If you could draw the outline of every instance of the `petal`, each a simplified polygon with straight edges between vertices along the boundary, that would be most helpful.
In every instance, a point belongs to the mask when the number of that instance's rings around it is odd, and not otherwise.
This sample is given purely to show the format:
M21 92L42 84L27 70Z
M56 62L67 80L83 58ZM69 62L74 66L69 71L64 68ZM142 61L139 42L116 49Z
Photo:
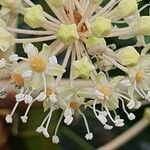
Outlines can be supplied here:
M34 73L32 81L32 85L31 85L33 90L36 90L40 88L42 84L41 82L42 80L42 75L39 73Z
M82 88L77 91L77 95L81 97L89 98L93 99L95 97L94 92L95 89L93 88Z
M46 72L46 74L54 76L58 76L62 75L65 71L65 69L60 65L59 64L53 65L48 64Z

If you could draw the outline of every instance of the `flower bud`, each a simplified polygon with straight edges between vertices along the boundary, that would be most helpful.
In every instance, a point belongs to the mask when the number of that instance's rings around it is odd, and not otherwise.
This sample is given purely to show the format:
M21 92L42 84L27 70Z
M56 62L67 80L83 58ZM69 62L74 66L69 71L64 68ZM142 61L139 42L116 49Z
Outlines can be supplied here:
M65 2L65 0L45 0L50 7L51 5L56 8L59 8L64 6Z
M26 8L24 18L25 23L26 23L33 28L40 28L46 19L45 20L43 9L40 5L35 5L37 6L34 6L30 8Z
M13 10L19 9L23 7L21 0L14 0L16 1L12 0L0 0L0 5L3 5L1 6L11 9L15 9Z
M96 18L94 22L92 23L91 28L92 32L95 36L100 38L103 37L104 37L110 34L112 26L111 24L111 20L106 18L101 17L97 17L99 18Z
M85 43L86 44L86 48L87 48L89 54L92 55L96 55L103 51L105 51L107 49L106 44L106 42L104 38L98 38L94 36L92 36L88 38Z
M150 34L150 16L143 16L141 17L135 21L134 25L133 26L133 32L137 35L142 35L149 36Z
M138 8L137 3L137 1L136 0L132 0L132 3L131 0L121 0L119 4L116 8L115 11L116 9L117 13L121 18L128 17L134 14Z
M80 39L79 38L79 36L77 32L77 28L75 24L66 25L62 24L61 24L57 34L58 39L66 45L68 45L76 40Z
M7 50L9 48L15 44L15 40L13 36L13 35L3 28L0 27L0 50L4 51L3 52Z
M121 64L125 66L127 66L131 67L137 64L139 60L140 56L140 55L136 50L134 47L130 46L127 47L122 49L116 54L117 61Z

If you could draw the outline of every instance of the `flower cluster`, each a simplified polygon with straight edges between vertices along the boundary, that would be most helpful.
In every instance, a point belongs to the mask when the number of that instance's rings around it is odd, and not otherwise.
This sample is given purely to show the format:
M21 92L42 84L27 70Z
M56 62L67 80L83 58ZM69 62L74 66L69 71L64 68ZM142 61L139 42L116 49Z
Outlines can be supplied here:
M87 132L85 136L86 140L91 140L93 135L89 128L88 122L84 113L84 109L92 110L96 118L98 119L105 129L110 130L115 126L120 127L124 126L124 120L117 112L118 109L122 109L129 120L135 120L135 115L129 110L137 109L142 105L141 100L144 99L150 101L150 84L149 80L150 72L150 56L148 53L150 45L145 43L144 36L150 36L150 16L140 16L140 13L146 6L138 10L138 0L112 0L103 6L103 0L45 0L48 5L55 15L55 17L45 12L41 5L36 5L29 0L0 0L1 9L0 10L0 50L4 52L12 48L13 45L21 43L28 58L19 56L14 53L7 59L5 58L0 59L0 69L7 68L11 74L10 83L14 85L17 92L16 97L16 103L11 113L6 116L7 123L12 123L14 114L19 104L23 102L28 105L26 112L21 118L22 122L25 123L28 121L28 113L34 102L38 101L43 103L44 112L48 111L47 115L36 131L43 134L45 137L49 138L48 128L54 111L61 109L62 112L52 138L53 143L58 143L59 141L57 134L60 124L64 118L65 125L70 125L73 121L75 113L79 113L83 118ZM121 39L128 39L134 37L137 39L136 45L129 46L116 50L116 44L107 45L105 38L114 37ZM27 30L9 27L20 13L23 17L26 24L33 29ZM66 70L66 67L69 63L71 59L69 83L66 85L61 85L60 82ZM79 88L75 83L79 79L85 80L90 79L94 85ZM109 77L109 71L118 68L124 72L124 76L118 75L112 78ZM12 33L35 35L39 37L18 39ZM32 43L39 42L44 42L51 41L50 45L44 44L40 52ZM62 52L67 52L61 65L57 59L57 55ZM5 99L7 87L0 90L0 97ZM126 24L127 27L119 28L119 24ZM139 46L142 50L139 52L136 50ZM94 57L97 63L91 62Z

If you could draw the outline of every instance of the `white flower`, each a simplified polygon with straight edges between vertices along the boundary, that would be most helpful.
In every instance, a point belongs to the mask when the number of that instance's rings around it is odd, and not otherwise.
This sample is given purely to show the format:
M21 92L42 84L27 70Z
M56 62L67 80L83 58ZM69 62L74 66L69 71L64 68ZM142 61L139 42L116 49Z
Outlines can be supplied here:
M93 138L93 133L89 132L91 133L87 133L85 136L86 140L92 140Z
M3 58L1 59L0 60L0 69L1 69L6 66L6 60L7 59Z
M12 123L13 120L11 115L7 114L6 118L5 119L7 123Z
M58 144L60 141L58 136L54 135L52 138L52 142L55 144Z

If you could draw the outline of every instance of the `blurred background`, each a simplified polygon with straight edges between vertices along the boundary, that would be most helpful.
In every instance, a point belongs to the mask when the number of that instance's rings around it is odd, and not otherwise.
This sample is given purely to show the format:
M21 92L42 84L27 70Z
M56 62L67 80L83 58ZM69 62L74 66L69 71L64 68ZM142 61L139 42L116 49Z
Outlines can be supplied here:
M60 150L77 150L75 149L82 150L93 150L105 144L113 139L125 131L137 122L141 117L142 119L144 108L150 105L146 105L142 107L138 110L134 112L137 117L133 122L129 121L121 110L117 112L125 119L125 126L120 128L115 128L110 131L105 130L102 126L97 120L92 112L87 110L85 113L89 122L89 125L94 135L93 140L89 142L84 139L85 134L86 134L85 130L85 126L83 121L81 117L77 115L76 116L71 126L67 126L62 123L59 130L60 143L58 145L54 145L51 141L51 139L47 139L40 135L35 132L36 129L41 123L46 114L47 113L43 113L43 109L41 105L37 105L32 108L29 117L29 122L26 124L21 123L19 117L24 113L26 106L23 105L19 107L17 114L15 116L14 122L11 126L5 123L4 115L13 107L14 103L14 94L10 92L6 99L7 100L0 100L0 150ZM150 150L150 128L147 128L135 138L129 142L124 146L119 149L121 150L129 150L133 149L138 150ZM136 41L135 37L129 40L119 40L116 38L110 38L106 40L108 44L116 43L118 49L119 48L130 45L135 45ZM57 111L52 118L52 121L49 128L49 132L50 132L52 136L57 122L60 115L60 111ZM36 4L41 4L46 12L51 13L50 9L49 9L44 0L31 0ZM23 23L23 19L22 16L19 16L18 23L18 28L31 29L27 25ZM17 49L16 53L23 56L26 55L22 51L22 45L17 45ZM139 8L149 3L149 0L144 0L140 3ZM141 15L149 15L148 7L142 11ZM63 59L63 52L59 57L60 64ZM146 42L150 44L150 37L145 37ZM111 71L109 75L114 76L116 73L116 71ZM43 43L34 44L40 49L42 44ZM30 37L28 36L16 35L19 37ZM0 57L4 56L4 54L0 52ZM67 79L68 75L67 72L65 76ZM117 74L122 72L118 70ZM69 72L69 65L68 67L68 72ZM107 0L104 1L107 3Z

